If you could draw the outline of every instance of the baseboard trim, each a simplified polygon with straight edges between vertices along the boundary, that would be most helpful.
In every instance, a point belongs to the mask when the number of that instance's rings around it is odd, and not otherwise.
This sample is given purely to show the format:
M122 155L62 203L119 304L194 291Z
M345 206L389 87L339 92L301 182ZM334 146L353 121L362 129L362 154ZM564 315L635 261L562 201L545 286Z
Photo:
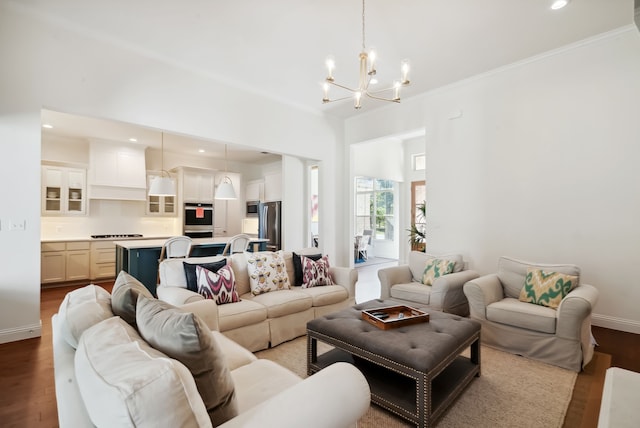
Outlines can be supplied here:
M631 320L608 316L595 314L592 314L592 324L599 327L607 328L631 333L640 334L640 322Z
M42 329L42 323L41 321L37 324L35 324L9 329L0 330L0 344L33 338L40 337Z

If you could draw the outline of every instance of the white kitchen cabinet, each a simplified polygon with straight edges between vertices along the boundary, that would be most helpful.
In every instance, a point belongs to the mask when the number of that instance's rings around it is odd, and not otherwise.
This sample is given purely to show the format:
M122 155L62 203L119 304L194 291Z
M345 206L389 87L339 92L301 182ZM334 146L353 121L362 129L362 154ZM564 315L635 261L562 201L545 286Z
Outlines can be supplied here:
M41 244L41 283L44 284L69 281L76 281L89 279L90 273L90 243L86 241L73 241L71 242L54 242Z
M102 280L115 278L116 274L115 270L116 254L114 241L96 241L91 242L90 273L90 280Z
M241 208L242 206L240 199L236 198L235 200L215 200L214 205L214 236L233 236L241 233L242 227L242 219L245 215ZM242 184L240 174L231 172L218 172L215 176L215 182L218 186L226 176L230 178L236 195L239 196Z
M48 244L42 244L41 253L41 283L45 284L49 283L62 282L66 280L66 247L65 243L52 243Z
M264 202L281 201L282 199L282 174L280 173L265 175L264 180Z
M264 180L255 180L247 183L245 190L245 201L264 201Z
M82 169L53 166L43 166L41 173L42 188L41 193L42 200L41 209L42 215L86 215L86 170Z
M215 172L206 170L189 169L185 168L182 175L183 179L182 183L183 197L183 201L188 202L212 202L214 198Z
M146 214L153 216L177 216L176 196L155 196L147 195L146 208ZM163 176L160 172L149 172L147 175L147 181L149 187L152 180L154 178ZM177 178L171 176L174 180ZM179 188L176 184L176 190Z
M90 275L90 257L89 244L85 242L80 243L67 243L66 260L66 281L74 281L88 279ZM77 244L83 244L81 249L79 245L74 245Z

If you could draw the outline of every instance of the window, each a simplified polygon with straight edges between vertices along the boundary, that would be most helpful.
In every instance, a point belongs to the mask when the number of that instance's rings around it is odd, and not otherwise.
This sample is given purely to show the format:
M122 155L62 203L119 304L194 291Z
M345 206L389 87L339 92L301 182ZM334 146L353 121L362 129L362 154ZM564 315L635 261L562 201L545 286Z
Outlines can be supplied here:
M425 170L426 166L426 158L424 153L422 154L417 154L412 156L413 170L416 171Z
M369 229L373 230L374 239L385 240L394 240L394 199L395 181L366 177L357 177L355 185L356 187L356 197L355 208L356 212L355 227L356 234L361 235L363 231Z
M426 193L426 188L425 181L415 181L411 183L411 215L412 221L410 231L411 250L424 251L426 243L426 222L425 215Z

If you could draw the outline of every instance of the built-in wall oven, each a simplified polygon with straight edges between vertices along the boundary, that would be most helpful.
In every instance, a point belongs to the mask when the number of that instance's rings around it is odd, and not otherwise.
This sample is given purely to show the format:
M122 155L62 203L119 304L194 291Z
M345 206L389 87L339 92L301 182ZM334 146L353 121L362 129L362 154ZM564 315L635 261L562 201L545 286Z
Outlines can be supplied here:
M210 203L184 203L184 220L183 231L184 235L193 238L209 238L213 237L214 229L214 206Z

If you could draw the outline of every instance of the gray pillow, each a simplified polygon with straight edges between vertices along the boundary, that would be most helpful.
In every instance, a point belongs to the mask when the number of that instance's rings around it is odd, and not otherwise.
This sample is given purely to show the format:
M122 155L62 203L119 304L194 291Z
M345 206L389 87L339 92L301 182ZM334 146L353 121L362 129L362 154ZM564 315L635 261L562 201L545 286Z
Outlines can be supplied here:
M143 295L150 298L154 298L151 293L142 283L132 276L124 271L121 271L118 275L114 284L111 295L111 307L114 314L120 317L130 325L135 326L136 322L136 307L138 295Z
M179 361L187 367L193 375L197 388L206 407L213 426L220 425L238 415L238 409L234 386L230 371L226 365L225 357L211 332L203 321L193 313L188 313L165 302L139 295L137 305L136 321L140 335L153 347L170 357Z

